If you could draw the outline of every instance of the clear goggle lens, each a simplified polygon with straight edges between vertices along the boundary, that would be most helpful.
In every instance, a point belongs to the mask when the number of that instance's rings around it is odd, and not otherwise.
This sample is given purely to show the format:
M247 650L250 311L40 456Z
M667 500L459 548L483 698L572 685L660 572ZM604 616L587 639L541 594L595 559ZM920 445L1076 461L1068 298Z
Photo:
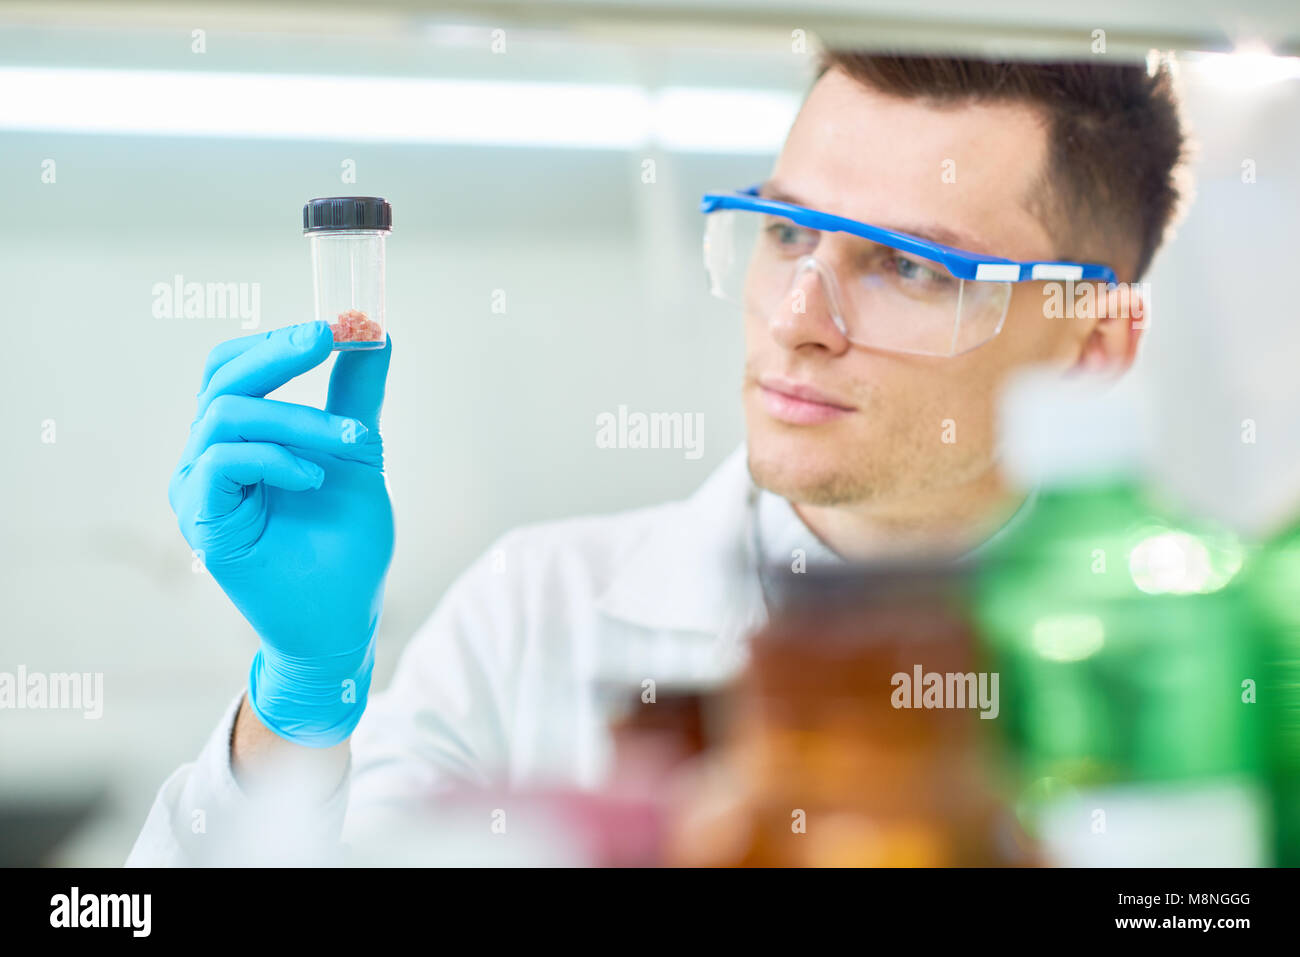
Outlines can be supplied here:
M782 216L746 210L722 210L707 214L704 254L712 294L742 306L747 313L773 320L787 314L825 310L846 338L859 345L889 351L941 356L962 354L993 339L1001 329L1011 296L1011 283L964 280L954 276L943 264L848 234L810 229Z

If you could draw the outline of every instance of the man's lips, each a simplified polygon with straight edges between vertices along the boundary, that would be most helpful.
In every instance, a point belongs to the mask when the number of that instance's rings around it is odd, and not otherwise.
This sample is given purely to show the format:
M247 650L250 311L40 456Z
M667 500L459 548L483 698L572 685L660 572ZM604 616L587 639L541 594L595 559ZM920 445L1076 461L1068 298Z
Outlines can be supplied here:
M767 411L773 418L793 424L816 424L829 421L853 413L856 409L837 400L810 386L777 377L765 376L757 382Z

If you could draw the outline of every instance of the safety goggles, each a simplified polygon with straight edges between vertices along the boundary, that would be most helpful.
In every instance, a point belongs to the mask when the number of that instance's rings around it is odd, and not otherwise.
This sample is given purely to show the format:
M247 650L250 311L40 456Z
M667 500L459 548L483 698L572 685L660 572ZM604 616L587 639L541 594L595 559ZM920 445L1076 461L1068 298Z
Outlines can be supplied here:
M957 356L996 338L1005 322L1014 283L1040 280L1116 282L1115 274L1109 266L1056 261L1020 262L968 252L914 236L788 203L759 197L760 184L733 193L705 194L700 204L706 219L704 258L712 294L770 320L780 311L805 312L820 280L824 306L839 330L852 343L879 350L934 356Z

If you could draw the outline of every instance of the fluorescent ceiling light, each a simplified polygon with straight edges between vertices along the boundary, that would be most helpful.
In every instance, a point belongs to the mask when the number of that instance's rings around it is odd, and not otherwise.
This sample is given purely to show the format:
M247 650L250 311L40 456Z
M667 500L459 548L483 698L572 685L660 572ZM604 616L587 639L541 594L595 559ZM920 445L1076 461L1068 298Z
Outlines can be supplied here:
M1190 59L1197 74L1215 86L1227 89L1247 90L1294 78L1300 78L1300 58L1275 56L1266 47L1256 44L1245 44L1228 53L1200 53L1193 55Z
M433 143L632 150L650 147L717 152L777 152L798 106L794 97L756 91L671 89L653 94L639 86L381 77L8 67L0 69L0 130L309 140Z
M779 151L799 106L799 100L791 94L747 90L705 89L676 87L664 89L655 96L651 108L651 129L654 142L668 150L692 151L774 153Z

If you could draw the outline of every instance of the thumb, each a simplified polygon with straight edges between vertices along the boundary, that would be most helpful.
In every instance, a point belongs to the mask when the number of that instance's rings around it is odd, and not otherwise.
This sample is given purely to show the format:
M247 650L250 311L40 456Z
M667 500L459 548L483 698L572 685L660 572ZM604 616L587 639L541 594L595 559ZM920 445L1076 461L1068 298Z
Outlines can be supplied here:
M325 410L332 414L358 419L370 430L377 432L385 391L386 379L391 353L391 338L387 338L382 349L357 350L341 352L332 370Z

